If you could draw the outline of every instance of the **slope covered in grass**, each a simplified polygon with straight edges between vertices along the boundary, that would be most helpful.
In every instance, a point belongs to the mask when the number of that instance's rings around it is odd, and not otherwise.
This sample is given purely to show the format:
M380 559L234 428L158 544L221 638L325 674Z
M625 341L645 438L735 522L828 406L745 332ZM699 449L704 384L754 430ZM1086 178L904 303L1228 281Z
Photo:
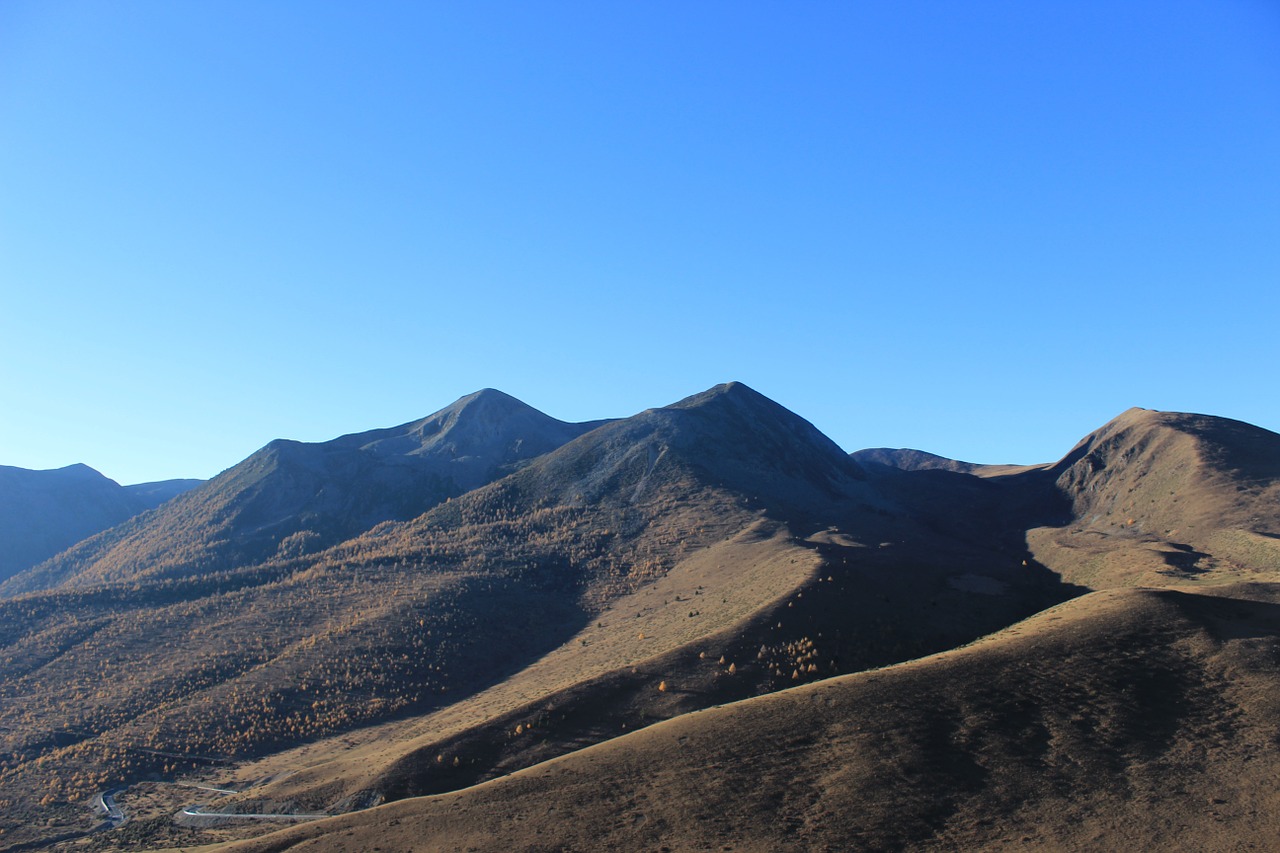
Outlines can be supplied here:
M247 852L359 850L603 850L671 849L796 850L1115 849L1242 850L1280 830L1280 794L1272 783L1280 769L1280 596L1272 584L1221 589L1216 596L1134 589L1095 593L1054 608L976 645L890 668L847 676L688 715L464 791L405 801L276 833L226 849Z

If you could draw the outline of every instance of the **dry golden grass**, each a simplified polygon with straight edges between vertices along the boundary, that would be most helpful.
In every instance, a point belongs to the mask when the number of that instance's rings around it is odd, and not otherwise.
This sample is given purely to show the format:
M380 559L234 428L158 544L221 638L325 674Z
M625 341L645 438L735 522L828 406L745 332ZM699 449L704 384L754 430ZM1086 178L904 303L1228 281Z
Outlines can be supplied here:
M1280 663L1280 585L1255 585L1216 589L1214 596L1166 590L1128 589L1097 593L1063 604L969 647L877 671L851 675L687 715L464 791L400 802L287 830L224 848L240 852L384 850L896 850L1102 849L1205 850L1268 849L1280 828Z
M719 646L716 635L733 629L770 607L812 577L819 563L815 553L792 544L785 530L762 520L738 535L691 556L659 580L615 601L597 622L511 678L427 716L366 728L290 750L236 769L242 779L280 778L253 790L252 798L315 801L320 807L379 788L392 768L419 754L429 766L440 752L456 750L456 739L485 724L512 733L520 720L538 717L540 702L574 687L632 667L653 667L653 661L702 641L713 649ZM699 617L689 618L690 607L696 607Z
M1265 578L1280 567L1280 441L1266 430L1221 418L1131 409L1090 436L1052 470L1056 486L1073 501L1069 523L1027 530L1027 546L1035 558L1069 582L1093 588L1233 583Z

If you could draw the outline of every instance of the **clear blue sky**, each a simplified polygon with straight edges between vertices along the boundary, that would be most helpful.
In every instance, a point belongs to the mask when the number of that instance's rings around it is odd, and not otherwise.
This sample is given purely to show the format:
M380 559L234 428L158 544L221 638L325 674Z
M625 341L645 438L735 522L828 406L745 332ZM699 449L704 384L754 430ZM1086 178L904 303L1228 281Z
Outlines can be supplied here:
M1051 2L310 2L5 0L0 6L0 464L44 469L84 461L121 482L216 474L275 437L316 440L419 418L480 387L497 387L562 420L625 416L736 378L803 415L847 449L906 445L976 462L1047 462L1128 406L1210 412L1280 430L1280 4L1267 0Z

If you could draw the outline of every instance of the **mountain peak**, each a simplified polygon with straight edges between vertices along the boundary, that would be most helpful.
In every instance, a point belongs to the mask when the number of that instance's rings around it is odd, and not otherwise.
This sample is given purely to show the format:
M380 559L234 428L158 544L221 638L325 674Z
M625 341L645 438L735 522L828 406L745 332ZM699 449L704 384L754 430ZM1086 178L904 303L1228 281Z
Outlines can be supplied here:
M778 495L788 495L796 503L804 503L807 488L815 487L826 496L847 493L850 482L866 480L861 466L807 420L741 382L722 383L661 410L675 415L692 429L687 434L703 463L714 466L722 480L736 483L742 488L765 489L768 482Z
M522 409L532 408L520 400L500 390L486 387L460 398L449 408L476 405L497 406Z
M54 476L63 478L87 480L110 480L105 475L90 466L83 463L75 463L56 469L47 472Z
M782 408L778 404L738 380L716 385L711 388L683 399L667 407L675 409L692 409L719 400L732 400L740 403L763 404L772 407Z
M463 397L432 415L393 427L352 434L317 443L277 439L231 469L127 530L120 529L45 567L40 574L10 584L11 589L33 589L65 582L90 583L111 572L136 576L150 572L176 576L193 571L198 566L244 564L318 549L361 533L385 521L403 521L421 514L439 503L504 476L599 425L595 422L573 424L561 422L496 389L486 388Z
M1140 407L1130 407L1109 421L1104 425L1104 429L1109 426L1128 426L1146 423L1151 424L1159 423L1163 417L1173 413L1162 412L1157 410Z
M556 425L560 422L509 394L493 388L484 388L460 398L450 405L418 422L456 423L477 420L491 424L511 418L517 418Z
M978 465L911 448L870 448L854 452L849 455L860 464L880 465L907 471L932 470L942 470L961 473L971 473Z
M396 426L345 435L324 444L330 447L367 450L384 455L413 455L428 451L445 441L467 440L467 436L477 431L483 433L535 427L538 431L568 426L509 395L493 388L485 388L462 397L445 407L427 416Z
M1117 448L1137 443L1146 444L1159 440L1170 441L1178 437L1193 440L1196 455L1202 459L1214 459L1231 467L1255 467L1265 462L1270 469L1277 467L1276 448L1279 436L1260 427L1228 418L1202 414L1164 411L1134 407L1126 410L1083 438L1056 466L1061 470L1088 456L1095 456L1100 453L1109 454Z
M123 487L88 465L78 463L55 469L33 470L0 465L0 582L45 560L62 550L90 536L124 521L144 508Z

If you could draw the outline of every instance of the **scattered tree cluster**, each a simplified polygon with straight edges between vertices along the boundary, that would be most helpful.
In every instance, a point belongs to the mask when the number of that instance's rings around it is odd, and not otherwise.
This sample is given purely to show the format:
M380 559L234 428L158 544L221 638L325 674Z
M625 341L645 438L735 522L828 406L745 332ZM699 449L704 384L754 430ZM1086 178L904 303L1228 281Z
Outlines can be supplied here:
M665 573L688 551L722 538L742 521L728 514L714 527L684 509L680 489L654 490L644 500L588 503L527 499L518 488L499 484L442 504L411 523L379 525L362 536L316 554L313 535L294 533L264 562L238 568L211 560L198 571L154 569L126 581L0 600L0 787L29 803L75 802L104 788L145 778L167 778L215 762L248 757L407 713L421 713L465 695L562 643L620 596ZM199 551L193 531L175 544L175 554Z

